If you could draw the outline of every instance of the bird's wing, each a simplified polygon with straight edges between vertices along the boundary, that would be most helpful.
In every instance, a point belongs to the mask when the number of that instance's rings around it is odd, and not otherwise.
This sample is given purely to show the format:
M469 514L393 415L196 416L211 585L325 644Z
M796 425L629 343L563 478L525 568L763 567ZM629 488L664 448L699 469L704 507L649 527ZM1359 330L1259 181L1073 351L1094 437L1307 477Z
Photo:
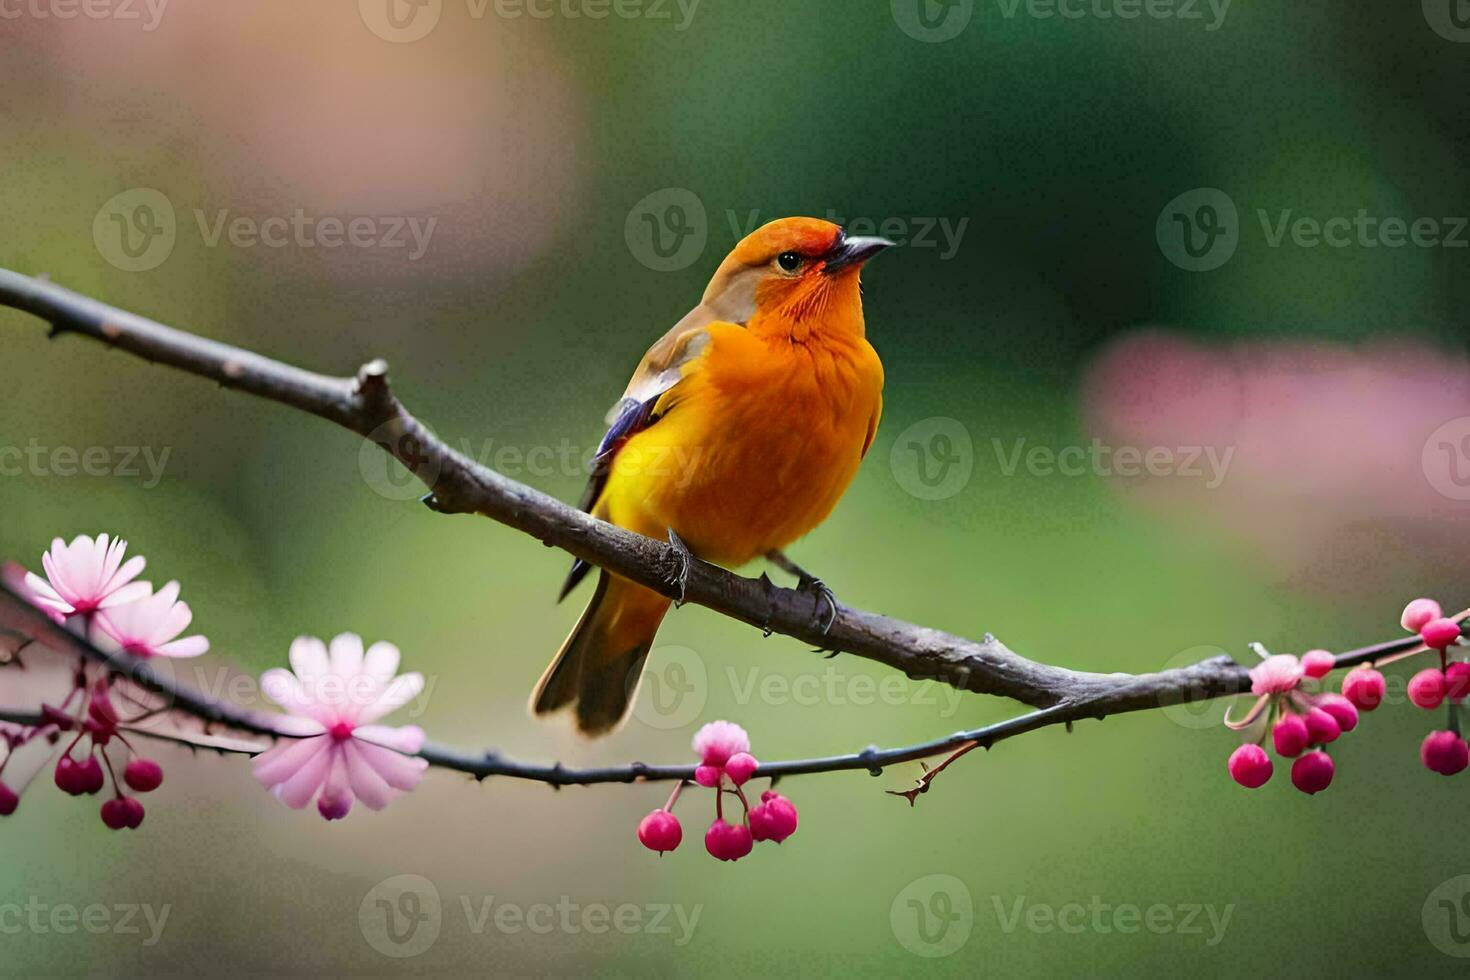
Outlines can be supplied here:
M605 420L609 426L591 463L590 478L579 505L582 510L591 512L605 488L615 456L629 438L655 423L660 418L656 408L661 398L678 384L685 367L703 352L709 341L707 328L719 318L712 310L702 304L693 309L652 346L641 360L621 398L608 413ZM590 564L578 558L574 563L558 597L563 598L590 572Z

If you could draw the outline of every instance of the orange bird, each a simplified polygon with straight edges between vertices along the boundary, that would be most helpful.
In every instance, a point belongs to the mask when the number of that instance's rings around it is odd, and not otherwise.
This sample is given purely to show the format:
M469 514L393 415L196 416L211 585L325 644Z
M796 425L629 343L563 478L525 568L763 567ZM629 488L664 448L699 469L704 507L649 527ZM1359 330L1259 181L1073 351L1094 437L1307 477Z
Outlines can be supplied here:
M706 561L735 567L765 555L836 609L830 589L787 559L780 550L822 523L845 492L874 438L882 407L883 364L865 336L859 276L865 261L893 243L881 238L849 236L835 223L796 216L771 222L743 239L717 269L700 302L648 350L608 420L610 427L599 448L581 507L597 517L650 537L663 538ZM653 640L671 601L658 593L602 570L591 601L534 690L530 709L539 716L574 704L578 730L589 737L609 732L625 718ZM591 569L578 560L560 593L564 598Z

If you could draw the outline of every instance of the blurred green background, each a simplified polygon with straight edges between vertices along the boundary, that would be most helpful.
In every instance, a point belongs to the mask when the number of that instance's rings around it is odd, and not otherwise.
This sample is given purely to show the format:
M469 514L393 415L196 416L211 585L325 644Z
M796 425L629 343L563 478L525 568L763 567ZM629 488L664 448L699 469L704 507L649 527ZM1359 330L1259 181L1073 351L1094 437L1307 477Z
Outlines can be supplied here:
M575 500L602 415L647 345L691 305L748 223L796 213L870 220L905 240L864 275L869 335L887 364L886 413L876 446L832 520L790 551L852 604L974 636L989 630L1026 656L1089 670L1143 672L1262 642L1281 652L1386 640L1414 594L1463 604L1465 507L1419 473L1426 434L1464 409L1465 251L1441 247L1273 246L1257 215L1434 217L1466 215L1470 51L1442 4L1148 6L1178 14L1051 16L1022 2L561 2L165 3L85 15L61 0L34 0L0 23L0 266L52 279L121 307L331 374L383 355L406 402L454 445L562 499ZM684 847L658 861L632 835L665 787L565 789L436 773L391 808L333 824L282 807L252 782L245 762L159 749L169 775L140 832L119 837L40 779L1 830L0 903L170 905L163 936L5 931L0 972L38 973L813 974L1122 974L1167 970L1452 974L1470 952L1428 898L1470 867L1452 821L1467 785L1422 770L1416 745L1437 721L1400 703L1371 716L1337 748L1338 781L1316 798L1294 792L1283 769L1256 794L1228 782L1223 707L1137 714L1019 738L956 764L914 810L881 791L905 786L918 767L787 781L801 831L730 866L702 853L708 793L683 798ZM852 656L829 659L689 606L665 621L637 717L617 737L590 745L525 715L525 696L584 601L552 602L568 559L490 521L435 516L350 433L70 337L51 343L34 319L0 310L0 446L37 449L0 481L0 556L35 567L50 538L108 530L129 538L156 583L178 577L216 662L272 667L299 633L393 640L432 686L411 717L440 741L570 764L684 760L697 725L725 716L745 724L764 760L896 745L1002 719L1019 707L904 681ZM1354 394L1322 424L1289 397L1235 407L1234 424L1303 441L1266 454L1259 434L1234 441L1238 477L1201 493L1202 480L1007 467L1000 446L1084 447L1166 374L1187 395L1193 374L1096 372L1116 346L1154 329L1250 379L1252 358L1352 357ZM1196 188L1219 188L1239 209L1234 255L1210 272L1180 268L1156 228L1167 203ZM404 873L426 878L442 901L438 936L414 957L387 958L366 937L376 885ZM497 929L495 906L681 905L693 932ZM1014 910L1077 905L1214 909L1166 929L1033 928ZM375 240L329 248L294 238L279 247L212 229L299 213L309 225L366 216ZM934 491L908 453L948 427L967 437L966 478ZM1386 392L1373 365L1410 347L1442 374ZM105 476L57 474L57 448L105 447L116 466ZM422 253L381 240L398 220L434 225ZM1403 463L1401 492L1350 496L1369 473ZM1175 420L1165 398L1131 422L1132 445ZM130 446L164 461L159 477L123 471ZM1384 438L1403 458L1367 454L1367 434L1402 416ZM1317 484L1303 442L1346 473Z

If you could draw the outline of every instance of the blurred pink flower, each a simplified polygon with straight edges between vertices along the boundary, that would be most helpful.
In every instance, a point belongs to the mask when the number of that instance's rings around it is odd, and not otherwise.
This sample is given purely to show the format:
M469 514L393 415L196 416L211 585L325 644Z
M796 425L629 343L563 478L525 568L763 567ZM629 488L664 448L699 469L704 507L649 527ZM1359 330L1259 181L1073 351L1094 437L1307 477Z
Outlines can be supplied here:
M1213 346L1159 330L1146 330L1112 343L1089 369L1083 384L1083 418L1088 431L1112 447L1169 448L1180 463L1193 458L1204 477L1146 477L1109 480L1110 485L1196 534L1221 529L1244 559L1273 569L1298 584L1343 593L1375 594L1433 566L1446 574L1470 572L1470 556L1458 543L1470 518L1464 474L1470 459L1452 459L1448 447L1470 454L1470 361L1399 336L1350 346L1300 340L1248 340ZM1212 474L1208 453L1224 465Z
M133 581L145 566L145 558L136 556L123 563L127 542L120 539L110 540L105 532L94 539L80 534L68 545L59 538L54 539L50 550L42 555L46 580L33 573L26 573L25 583L35 596L38 604L66 616L87 613L133 601L152 592L149 583Z
M261 691L293 716L282 725L283 731L308 737L283 739L251 762L255 777L288 806L300 810L316 796L319 813L329 821L346 816L355 798L376 811L417 785L428 765L425 759L412 757L423 746L424 734L417 726L392 727L372 724L413 699L423 690L423 676L416 672L395 677L401 655L394 645L380 641L365 651L360 636L346 632L332 639L330 653L319 638L299 637L290 649L291 672L277 667L261 675Z
M172 580L156 593L148 593L127 604L107 607L99 611L94 622L94 641L110 640L123 650L137 656L193 657L201 655L209 649L209 642L202 634L176 639L192 620L192 612L187 603L177 600L180 588L178 582Z

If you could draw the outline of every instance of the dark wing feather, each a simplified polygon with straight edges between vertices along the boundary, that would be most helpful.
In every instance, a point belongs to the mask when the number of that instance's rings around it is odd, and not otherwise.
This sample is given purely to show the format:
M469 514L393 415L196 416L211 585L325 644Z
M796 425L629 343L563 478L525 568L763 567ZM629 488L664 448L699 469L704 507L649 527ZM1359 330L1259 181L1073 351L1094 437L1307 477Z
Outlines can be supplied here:
M610 427L602 439L590 465L589 481L579 504L581 510L590 512L605 487L615 455L628 438L647 427L655 420L653 409L661 394L641 403L632 398L624 398L614 410L616 414ZM558 595L558 602L563 599L585 578L592 566L582 559L576 559Z
M621 399L607 415L609 427L592 461L590 478L580 504L582 510L591 513L606 485L615 456L627 439L658 421L653 409L664 394L677 385L685 366L704 350L708 338L707 327L719 318L712 309L702 304L693 309L651 347L639 364ZM579 559L574 562L558 597L558 602L580 583L590 570L589 563Z

